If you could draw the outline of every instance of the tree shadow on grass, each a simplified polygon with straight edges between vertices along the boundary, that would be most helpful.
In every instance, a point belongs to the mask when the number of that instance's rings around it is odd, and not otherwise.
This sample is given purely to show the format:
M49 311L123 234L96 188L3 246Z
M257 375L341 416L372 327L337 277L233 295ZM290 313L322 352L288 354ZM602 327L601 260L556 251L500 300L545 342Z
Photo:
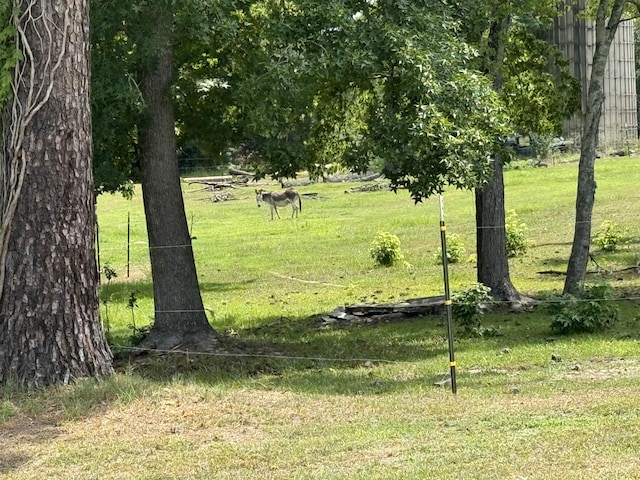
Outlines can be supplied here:
M320 318L269 318L260 326L238 331L236 335L228 340L228 347L217 354L200 354L196 352L179 352L161 357L151 355L144 359L126 358L131 370L149 379L160 380L177 375L184 375L204 383L235 382L242 378L264 377L261 382L277 385L285 378L289 389L305 390L319 384L328 393L378 392L384 382L386 392L391 388L401 388L412 383L411 379L388 381L369 379L377 366L399 369L404 364L429 363L427 370L436 364L447 370L449 358L446 330L441 316L415 318L377 324L324 326ZM508 331L505 336L485 339L456 338L455 351L463 355L468 349L477 349L477 342L483 342L482 347L495 351L521 343L543 344L550 333L547 326L528 331L528 338L516 337L513 332L518 328L513 321L501 319L501 323ZM440 378L427 371L418 381L431 384ZM341 384L346 376L360 379L352 381L346 389ZM415 364L409 368L415 370Z
M141 362L128 359L136 372L157 380L174 375L191 375L202 369L201 379L209 377L212 383L265 374L269 375L290 374L298 370L306 372L324 368L328 365L334 370L345 371L359 367L367 363L380 364L417 363L440 358L448 365L448 343L444 315L407 318L367 323L338 322L327 326L320 316L295 318L277 317L264 318L259 326L236 330L232 335L223 337L223 349L216 355L174 351L177 358L173 363L152 355ZM464 353L467 349L486 349L495 352L524 345L547 346L549 337L554 335L550 327L551 320L543 304L528 312L500 312L486 316L482 324L487 327L495 326L500 335L493 338L462 338L457 327L454 337L456 351ZM599 334L604 339L640 334L640 325L632 325L623 328L619 327ZM629 303L623 317L630 319L638 316L638 302Z
M541 263L546 267L547 267L551 270L555 271L559 274L566 274L567 262L567 258L558 256L559 257L550 257L543 259Z
M28 418L20 417L22 418L10 419L4 423L0 423L0 476L16 471L33 460L33 455L21 452L17 447L20 443L38 444L41 445L52 441L63 433L63 429L48 417L44 416L37 418L30 417Z
M20 394L6 395L0 389L0 398L21 406L15 418L0 425L0 439L11 430L19 443L28 444L33 441L25 437L17 439L14 434L28 430L27 426L14 428L21 421L36 418L32 431L35 441L46 441L46 435L57 435L48 427L66 420L99 416L113 408L160 395L169 387L177 395L192 395L192 388L228 387L231 393L235 388L294 392L311 395L364 396L391 395L404 392L424 392L428 395L449 395L450 385L436 386L449 372L448 342L442 316L362 325L342 325L322 326L321 318L266 318L260 326L239 331L237 335L226 337L218 354L178 351L161 354L134 355L130 352L122 352L116 357L115 368L119 374L102 381L80 380L71 388L52 388L39 393L41 409L33 412L26 410ZM503 331L503 337L466 339L456 335L455 352L459 362L458 389L501 388L506 394L515 382L535 378L548 379L550 369L569 371L572 364L566 358L564 363L555 364L550 355L560 346L563 356L574 349L573 340L580 340L581 336L558 337L556 342L549 342L549 319L535 311L526 313L490 315L485 320L486 325L495 325ZM607 344L616 339L640 340L640 321L631 319L639 316L640 302L627 302L624 320L611 331L586 337L600 339ZM0 464L0 473L17 469L27 460L18 456ZM482 358L483 365L471 365L470 358ZM518 353L526 347L537 354ZM33 392L25 392L25 396L33 400Z

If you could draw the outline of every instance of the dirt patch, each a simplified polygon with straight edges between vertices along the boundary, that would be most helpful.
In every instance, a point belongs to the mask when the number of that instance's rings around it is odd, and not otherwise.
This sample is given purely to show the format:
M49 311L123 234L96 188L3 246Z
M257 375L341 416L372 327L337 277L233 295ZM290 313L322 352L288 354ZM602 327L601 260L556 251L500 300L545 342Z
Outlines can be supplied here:
M568 377L576 379L601 380L606 380L620 378L640 377L640 360L625 358L610 358L608 359L593 359L586 362L578 363L569 363L567 366L567 371L560 375L562 377Z

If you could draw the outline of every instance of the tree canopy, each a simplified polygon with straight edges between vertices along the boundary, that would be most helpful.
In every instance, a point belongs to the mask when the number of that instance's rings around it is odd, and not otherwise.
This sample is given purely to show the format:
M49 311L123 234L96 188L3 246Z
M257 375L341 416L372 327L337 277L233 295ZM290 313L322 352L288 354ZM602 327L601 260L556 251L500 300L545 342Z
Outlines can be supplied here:
M379 162L395 187L407 187L416 201L441 190L445 184L472 187L489 172L497 138L508 133L505 111L487 79L469 65L478 52L459 39L459 24L444 5L435 7L429 2L351 2L334 0L319 7L316 2L188 2L176 12L174 53L176 113L179 142L195 142L208 156L221 158L229 147L245 146L253 156L257 174L290 178L303 168L318 176L337 164L364 171L371 162ZM137 8L114 1L94 6L94 88L96 177L122 179L135 174L136 125L143 121L140 98L133 73L144 57L135 38L144 35L144 27L128 28ZM125 20L102 28L99 23L118 10ZM107 191L119 188L103 179L99 187ZM115 168L123 175L112 175Z

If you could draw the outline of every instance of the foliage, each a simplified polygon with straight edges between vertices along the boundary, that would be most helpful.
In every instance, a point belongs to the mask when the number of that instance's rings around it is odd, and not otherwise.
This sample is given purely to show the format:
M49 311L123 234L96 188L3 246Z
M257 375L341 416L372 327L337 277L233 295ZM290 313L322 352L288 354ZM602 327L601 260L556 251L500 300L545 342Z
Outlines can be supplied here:
M132 291L129 296L127 304L127 308L131 309L131 319L132 323L131 323L134 334L138 329L135 320L135 309L138 308L138 299L139 291Z
M619 247L625 243L625 235L619 224L611 221L605 221L600 226L593 241L602 251L611 252L617 251Z
M13 77L12 70L22 58L22 54L16 43L16 30L12 20L12 16L13 2L9 0L2 0L0 3L0 91L0 105L12 96L12 87L11 85Z
M507 215L506 222L506 239L507 255L510 257L516 257L525 254L531 244L527 239L527 226L524 222L520 222L515 210L511 210Z
M468 336L495 336L500 333L493 327L485 327L481 324L487 308L493 301L490 288L480 283L477 283L461 291L455 292L452 296L452 313L454 317L454 321L461 326L463 335Z
M133 192L132 181L139 181L137 136L139 126L143 124L145 107L139 87L139 80L136 75L139 51L135 43L135 29L130 29L135 4L123 0L107 1L91 1L91 39L92 43L91 66L91 97L93 132L93 172L97 192L119 192L129 197Z
M580 108L580 84L569 72L568 63L556 46L546 41L548 31L559 11L556 0L529 0L521 2L504 2L500 0L489 0L484 2L458 1L455 16L460 22L460 33L468 43L476 47L480 53L476 59L478 68L494 79L509 116L509 121L513 131L525 134L558 134L562 127L562 121ZM497 38L503 43L505 50L503 63L497 63L500 46L495 44Z
M554 17L549 17L544 21L530 13L525 13L515 19L514 24L510 31L509 41L507 45L506 72L506 79L503 89L503 94L513 120L515 130L526 133L532 132L537 154L546 159L551 152L544 141L562 133L562 120L569 117L580 108L581 89L579 81L569 73L568 63L556 46L542 39L546 37L549 26L548 20Z
M531 141L535 156L542 160L548 159L552 156L553 152L553 138L554 138L552 134L531 134Z
M446 254L448 263L457 263L462 260L466 252L463 241L459 235L454 233L452 233L447 235L446 240ZM442 265L442 249L440 246L433 255L435 262Z
M243 56L236 54L234 71L225 80L234 96L228 117L258 154L248 155L258 176L293 177L302 168L319 177L338 163L356 170L366 170L372 162L384 161L383 171L396 187L407 187L414 199L419 200L441 190L446 182L461 188L478 185L489 172L493 138L505 130L500 105L485 78L467 67L467 59L475 53L455 37L456 26L445 7L415 3L367 2L356 6L335 0L318 9L315 2L284 3L258 2L237 14L238 32L233 45Z
M117 271L113 268L107 263L102 268L102 272L107 280L107 285L103 287L103 297L102 302L104 305L104 322L105 334L108 341L110 337L111 329L109 314L109 301L111 300L110 295L110 287L113 279L117 277Z
M136 346L140 344L149 334L154 324L150 324L139 327L136 327L134 323L128 326L130 330L129 341L130 346Z
M378 233L376 237L373 241L369 252L371 257L373 258L377 266L388 267L392 266L403 259L400 247L401 243L399 238L395 235L388 232L383 231Z
M454 6L421 2L362 2L356 5L342 0L325 1L321 10L315 2L227 1L207 2L192 0L175 7L174 47L176 115L179 146L221 163L232 148L236 159L247 161L257 176L295 177L298 171L307 169L314 176L322 176L341 166L363 171L378 163L395 188L406 188L416 202L440 192L448 184L461 188L479 187L491 172L493 155L515 124L507 113L514 103L557 124L555 110L540 107L546 95L556 94L571 82L560 82L559 89L536 87L536 102L521 102L515 92L499 97L493 88L491 78L479 73L483 50L470 46L481 38L466 34L470 17L479 25L493 18L486 7L480 16L457 17L468 4ZM145 117L137 86L137 72L145 57L143 37L154 24L144 17L144 2L112 1L92 5L94 49L94 107L96 174L100 187L109 192L136 174L136 130ZM512 57L521 61L512 71L539 68L543 44L533 42L532 27L523 27ZM540 83L548 86L554 77L546 77ZM513 80L514 89L523 79L519 77ZM538 19L539 7L529 17Z
M612 327L618 318L619 310L612 301L613 295L613 290L610 285L604 283L595 285L583 285L578 295L565 294L547 307L552 318L551 329L560 333L593 332L604 330Z

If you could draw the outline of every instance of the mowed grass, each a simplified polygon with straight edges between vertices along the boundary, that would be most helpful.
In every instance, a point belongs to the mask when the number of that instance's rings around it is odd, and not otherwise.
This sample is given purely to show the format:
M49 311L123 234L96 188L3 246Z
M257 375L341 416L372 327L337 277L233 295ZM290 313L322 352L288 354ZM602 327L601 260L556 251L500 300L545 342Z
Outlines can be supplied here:
M433 258L439 244L439 213L436 199L415 206L404 192L345 193L355 184L315 184L298 189L318 196L304 199L300 219L290 220L290 210L280 209L282 219L270 221L268 209L256 207L252 187L233 191L236 200L214 204L202 186L185 184L185 199L203 297L212 324L219 332L265 343L275 355L247 357L163 354L139 358L119 357L117 374L101 383L90 380L30 393L9 384L0 393L0 478L159 479L640 479L637 445L640 440L640 312L637 265L640 251L638 158L599 159L594 229L604 220L619 222L630 242L619 252L605 254L594 249L595 263L590 264L590 281L606 280L616 288L620 319L612 330L598 334L558 336L551 333L544 308L522 313L495 313L484 321L499 328L503 336L482 339L456 338L457 394L434 385L449 373L446 330L439 318L321 328L317 316L345 303L391 301L442 293L442 271ZM542 299L561 289L573 232L577 163L567 163L544 169L509 170L505 174L507 210L515 210L535 243L523 258L511 259L512 280L519 290ZM132 322L139 327L149 322L153 309L141 199L99 198L101 262L110 264L119 275L102 286L103 312L114 345L127 345ZM447 191L444 196L447 230L462 237L469 257L474 254L474 198L469 192ZM388 231L399 236L407 265L376 269L367 250L378 231ZM475 263L466 261L450 267L452 289L461 289L475 281ZM131 215L131 276L126 278L127 215ZM130 293L135 293L139 307L127 308Z
M348 193L356 184L316 184L298 188L302 194L317 194L304 200L300 219L290 220L291 209L280 208L282 219L271 221L267 207L257 208L254 192L255 185L231 191L236 200L213 203L211 193L203 190L202 185L185 183L185 200L203 298L212 324L221 331L256 326L276 318L306 317L331 310L337 306L360 301L381 301L441 294L443 289L442 269L434 259L440 244L438 198L417 205L403 192ZM573 236L577 163L571 163L549 168L511 170L506 172L506 209L517 213L519 220L527 224L529 240L534 244L525 256L510 262L513 283L520 291L534 295L562 289L564 278L556 273L565 271ZM117 344L123 342L133 318L137 325L149 323L154 315L144 216L139 193L131 202L112 195L101 196L98 203L101 264L113 267L119 276L102 288L103 314L112 325ZM612 255L593 251L599 266L609 270L617 270L633 265L640 259L638 211L639 158L602 159L597 166L598 191L593 220L594 233L604 220L617 222L630 241L627 247ZM450 268L452 290L463 289L475 281L475 215L473 193L453 190L444 194L445 217L449 234L458 234L467 249L463 261ZM380 230L398 235L407 264L390 269L376 268L369 254L371 243ZM636 278L625 274L608 278L617 287L628 287ZM130 220L130 265L127 279L127 216ZM139 306L129 310L126 303L134 292ZM590 272L598 268L592 262Z

